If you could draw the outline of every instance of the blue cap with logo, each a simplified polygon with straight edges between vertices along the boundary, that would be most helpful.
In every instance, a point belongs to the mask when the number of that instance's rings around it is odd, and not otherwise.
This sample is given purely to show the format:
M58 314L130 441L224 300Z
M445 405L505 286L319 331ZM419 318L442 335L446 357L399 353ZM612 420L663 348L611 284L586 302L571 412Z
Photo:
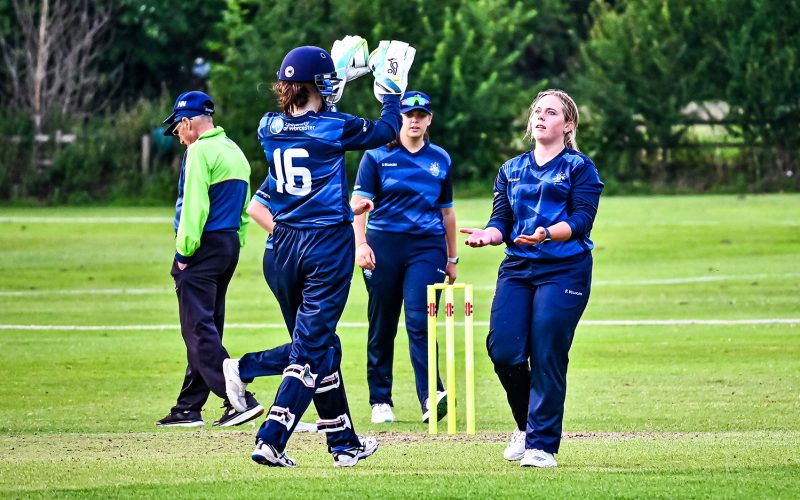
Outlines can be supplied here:
M429 114L432 114L431 103L429 96L422 92L413 90L406 92L400 102L400 112L404 114L417 109L424 111Z
M176 100L173 108L173 112L162 124L167 125L164 135L168 136L172 135L175 128L180 122L181 118L191 118L201 115L213 115L215 111L213 102L210 97L206 93L199 91L191 91L181 94Z

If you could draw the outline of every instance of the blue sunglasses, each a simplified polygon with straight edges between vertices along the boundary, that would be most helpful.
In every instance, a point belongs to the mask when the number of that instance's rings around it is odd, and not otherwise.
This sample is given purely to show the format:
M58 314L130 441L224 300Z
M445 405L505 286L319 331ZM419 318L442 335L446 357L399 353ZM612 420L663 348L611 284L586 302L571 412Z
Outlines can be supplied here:
M430 106L430 100L418 95L414 95L414 96L402 99L400 105L403 107L419 106L428 107Z

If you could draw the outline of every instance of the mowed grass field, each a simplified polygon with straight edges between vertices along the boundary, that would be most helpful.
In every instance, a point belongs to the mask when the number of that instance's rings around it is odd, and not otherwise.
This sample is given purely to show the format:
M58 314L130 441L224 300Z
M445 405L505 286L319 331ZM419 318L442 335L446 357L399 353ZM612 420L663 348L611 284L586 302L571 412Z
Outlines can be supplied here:
M173 405L186 363L169 270L174 249L170 208L0 208L0 496L16 498L66 497L297 498L556 498L643 497L797 498L800 487L800 195L603 198L592 236L596 244L593 294L572 348L563 442L557 470L524 469L501 458L514 423L484 348L493 287L503 248L462 249L459 280L475 284L475 335L478 435L463 435L463 375L459 375L459 436L429 436L416 400L404 329L397 338L394 393L396 424L371 425L366 380L366 294L360 273L355 274L348 305L339 329L344 347L343 370L356 431L379 437L379 452L351 470L334 469L321 434L295 434L287 450L300 464L295 470L265 468L250 461L256 424L221 430L209 425L221 415L220 400L212 395L203 414L208 426L201 429L157 429L153 424ZM226 346L234 356L284 343L289 338L260 272L264 232L254 224L228 295ZM457 200L459 226L483 226L490 212L491 200ZM279 379L259 379L251 386L265 407L271 404ZM312 408L303 420L316 418Z

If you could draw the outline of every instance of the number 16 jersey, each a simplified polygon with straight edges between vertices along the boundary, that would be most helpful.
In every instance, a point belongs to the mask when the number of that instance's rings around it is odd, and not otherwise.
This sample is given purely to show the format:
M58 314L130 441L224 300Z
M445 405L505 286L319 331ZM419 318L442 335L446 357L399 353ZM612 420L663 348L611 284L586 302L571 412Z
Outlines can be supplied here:
M399 111L399 96L387 95L384 99L380 120L373 121L334 111L309 112L301 116L289 117L284 114L269 112L260 120L258 138L265 152L269 167L267 177L255 195L263 203L271 208L275 222L299 229L324 227L353 222L353 216L348 199L348 185L345 164L345 151L371 149L384 145L396 137L402 121Z

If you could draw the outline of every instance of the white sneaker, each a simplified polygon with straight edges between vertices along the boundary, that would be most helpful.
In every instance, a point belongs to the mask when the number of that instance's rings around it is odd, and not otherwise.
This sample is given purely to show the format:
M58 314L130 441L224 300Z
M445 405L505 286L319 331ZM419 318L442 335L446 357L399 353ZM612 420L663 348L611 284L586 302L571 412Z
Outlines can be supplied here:
M247 384L240 379L239 372L239 359L228 358L223 361L222 369L225 380L227 397L233 408L239 412L243 412L247 411L247 404L245 396L245 392Z
M437 421L442 419L447 413L447 391L437 391L436 407L437 413ZM423 407L424 409L422 417L422 421L427 424L430 414L429 402L429 398L424 401Z
M526 449L523 457L520 462L520 465L524 467L529 466L544 468L556 468L557 463L553 454L537 449Z
M372 405L371 423L390 423L395 421L395 416L390 405L383 403Z
M296 467L297 464L295 460L287 456L285 452L278 452L272 445L268 444L261 440L258 440L257 445L251 456L252 460L260 464L273 467Z
M517 428L516 427L508 444L503 453L504 458L509 461L518 461L522 459L526 451L525 446L526 436L526 432L522 431Z
M338 447L331 450L335 467L351 467L356 465L361 460L365 459L374 453L378 447L378 443L375 437L359 437L360 446L350 447Z

